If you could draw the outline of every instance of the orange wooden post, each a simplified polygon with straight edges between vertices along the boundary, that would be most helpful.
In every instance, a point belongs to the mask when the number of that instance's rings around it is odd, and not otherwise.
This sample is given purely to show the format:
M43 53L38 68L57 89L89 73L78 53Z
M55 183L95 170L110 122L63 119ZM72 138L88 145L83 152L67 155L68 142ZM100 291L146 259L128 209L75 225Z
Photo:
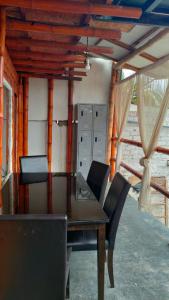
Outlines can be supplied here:
M8 167L9 157L9 138L8 140L9 134L9 98L8 96L4 104L4 105L6 108L6 164Z
M116 162L115 160L117 152L116 143L116 135L117 137L116 130L116 114L115 109L114 107L113 117L113 121L112 136L111 152L110 166L111 164L110 179L112 179L115 173L116 166Z
M29 86L29 80L28 78L24 78L23 85L23 155L26 156L28 155L28 102Z
M52 160L52 133L53 115L53 97L54 85L54 81L53 79L49 79L48 82L48 171L51 172Z
M18 154L17 163L18 167L18 171L20 170L20 166L19 157L22 156L23 156L23 91L22 78L20 78L19 83L19 88L18 105L18 145L17 150Z
M67 155L66 166L66 170L69 174L72 170L72 152L73 134L73 128L72 124L73 118L73 92L74 88L73 81L69 80L68 83L68 122L67 139Z
M48 201L47 203L48 213L52 213L52 174L50 173L48 174L48 178L47 193L47 197Z
M17 95L15 94L13 94L12 101L12 108L13 106L12 115L12 126L13 138L12 155L12 168L13 172L16 172L17 170Z
M114 101L116 101L116 99L114 97L114 85L117 80L118 76L118 71L114 70L112 66L112 76L110 92L109 111L109 119L108 138L108 144L107 159L107 163L110 164L111 168L110 174L110 178L111 180L114 175L115 171L115 160L114 160L116 157L116 127L115 112Z
M4 60L5 44L6 26L6 15L5 10L4 8L0 8L0 189L1 191L2 183L2 164L3 146L3 85L4 67Z

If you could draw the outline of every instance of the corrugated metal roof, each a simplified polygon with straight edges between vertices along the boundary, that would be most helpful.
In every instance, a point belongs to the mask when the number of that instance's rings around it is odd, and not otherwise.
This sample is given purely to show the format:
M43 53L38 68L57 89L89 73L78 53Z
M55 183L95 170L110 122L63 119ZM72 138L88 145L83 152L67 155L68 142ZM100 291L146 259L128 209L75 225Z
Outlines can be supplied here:
M126 44L126 46L131 46L135 49L140 47L151 39L161 30L165 27L169 26L169 0L114 0L111 4L142 8L143 12L142 17L143 20L146 19L146 23L150 23L149 25L140 24L136 24L130 31L122 33L121 42ZM160 39L156 42L150 47L145 49L144 52L158 59L163 56L169 54L169 33L166 36ZM98 45L111 47L114 49L113 54L113 58L116 60L120 60L129 54L134 49L128 49L115 45L104 40L102 40ZM137 68L141 68L152 63L152 60L144 58L139 55L137 55L129 61L129 64ZM119 18L98 16L94 16L98 20L100 19L105 21L109 20L117 22L126 22L131 23L134 21L129 19L123 20ZM154 16L157 20L158 17L158 23L165 24L165 26L158 26L150 25L152 20L154 24ZM160 29L146 37L146 34L154 28ZM143 39L138 43L135 44L138 40L145 36L145 39ZM147 21L148 16L150 16L150 22Z

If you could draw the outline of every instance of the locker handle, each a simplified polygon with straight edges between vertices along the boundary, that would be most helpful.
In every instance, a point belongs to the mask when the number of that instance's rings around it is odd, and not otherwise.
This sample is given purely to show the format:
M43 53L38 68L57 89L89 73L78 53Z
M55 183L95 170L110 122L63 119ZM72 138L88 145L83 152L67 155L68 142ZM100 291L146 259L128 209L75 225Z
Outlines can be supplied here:
M83 116L83 111L81 111L81 116Z
M97 137L95 137L95 142L97 142Z
M80 162L80 166L82 166L82 162Z
M96 110L96 117L98 117L98 112Z
M83 141L83 137L81 137L81 143Z

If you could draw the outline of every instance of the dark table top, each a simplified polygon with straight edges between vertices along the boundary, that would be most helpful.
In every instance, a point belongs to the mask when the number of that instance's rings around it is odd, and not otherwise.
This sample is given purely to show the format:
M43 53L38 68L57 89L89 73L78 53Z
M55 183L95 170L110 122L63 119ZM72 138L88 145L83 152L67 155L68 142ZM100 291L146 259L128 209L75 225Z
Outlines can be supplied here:
M0 218L4 218L5 216L22 215L22 219L24 217L35 215L45 215L66 214L68 219L68 225L85 224L98 224L107 223L109 220L84 179L80 173L76 175L65 173L47 173L49 174L38 173L26 174L22 175L14 173L10 177L4 186L1 193L1 209Z

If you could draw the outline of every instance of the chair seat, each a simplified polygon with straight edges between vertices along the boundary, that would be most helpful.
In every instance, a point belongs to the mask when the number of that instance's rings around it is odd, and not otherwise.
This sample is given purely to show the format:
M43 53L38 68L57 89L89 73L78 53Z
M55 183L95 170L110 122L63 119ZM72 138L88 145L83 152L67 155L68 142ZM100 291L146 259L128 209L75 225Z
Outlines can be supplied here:
M74 231L68 232L67 243L68 243L68 247L72 247L72 251L84 251L93 250L97 250L97 231L93 231L88 230L84 231ZM108 243L107 239L105 245L107 249L108 247Z

